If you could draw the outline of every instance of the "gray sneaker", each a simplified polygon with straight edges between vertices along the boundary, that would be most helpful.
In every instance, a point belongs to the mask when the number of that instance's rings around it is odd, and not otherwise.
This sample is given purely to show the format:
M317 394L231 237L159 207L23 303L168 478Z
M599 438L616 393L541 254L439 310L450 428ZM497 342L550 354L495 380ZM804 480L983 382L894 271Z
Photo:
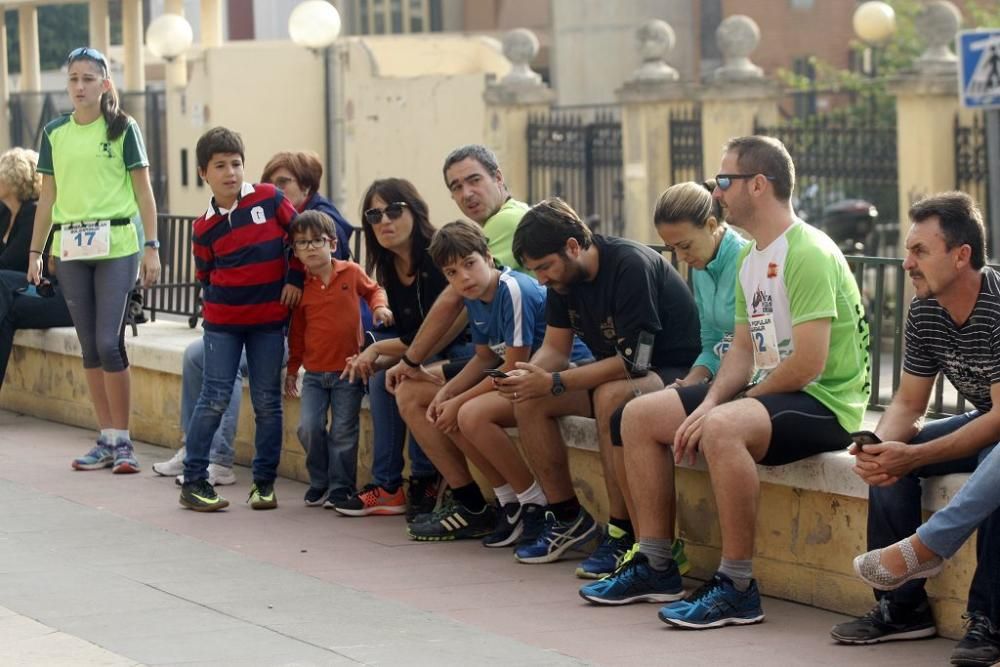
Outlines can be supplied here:
M112 467L114 465L115 457L113 449L106 443L102 440L98 440L95 446L85 455L76 459L72 463L72 468L76 470L94 470Z
M831 630L831 637L838 642L845 644L865 645L900 640L906 640L936 636L936 629L929 605L926 600L914 608L908 608L893 604L887 597L883 597L865 616L839 624Z

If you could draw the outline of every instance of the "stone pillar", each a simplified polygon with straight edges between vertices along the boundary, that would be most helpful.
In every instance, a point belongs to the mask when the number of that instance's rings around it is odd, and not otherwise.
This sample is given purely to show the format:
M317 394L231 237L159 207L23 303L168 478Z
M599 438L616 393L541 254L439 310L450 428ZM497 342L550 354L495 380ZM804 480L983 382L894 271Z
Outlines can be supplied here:
M760 32L756 23L747 16L733 15L721 22L716 32L716 40L723 57L723 65L713 72L709 82L702 90L702 140L705 177L710 177L718 172L724 144L731 138L753 134L755 120L763 124L774 124L778 119L779 86L765 78L761 69L750 61L749 57L760 42Z
M692 93L691 88L679 80L678 72L665 61L676 41L674 30L667 22L651 18L636 30L637 47L642 59L641 65L616 93L622 108L622 138L624 197L625 237L645 243L660 243L652 222L654 206L661 192L672 184L669 123L671 111L690 108Z
M223 42L222 21L222 6L220 0L201 0L200 5L200 41L203 49L215 48L221 46Z
M145 91L145 79L143 45L143 30L142 5L141 0L124 0L122 4L122 29L124 52L124 90L130 92Z
M539 44L536 36L528 29L516 29L506 34L503 39L503 54L513 64L510 71L499 83L489 84L483 95L487 104L485 133L486 143L497 155L502 173L512 196L521 200L528 199L528 173L527 128L529 116L534 113L547 111L555 98L554 94L537 73L530 69L530 64L538 52Z
M4 151L10 147L10 132L8 104L9 100L9 88L7 46L7 34L5 22L0 27L0 152ZM4 8L0 4L0 13Z
M176 89L185 87L187 83L187 61L186 56L180 55L165 63L165 80L168 87ZM184 8L184 0L166 0L164 11L165 14L173 14L184 17L185 13Z
M110 48L110 33L108 7L108 0L89 0L88 10L89 24L89 45L101 51L102 53L107 54Z
M20 42L19 48L21 67L20 92L40 92L40 67L37 7L33 6L20 6L18 10L18 26Z
M961 22L961 15L951 2L929 3L921 12L916 22L918 32L928 48L915 62L912 70L890 82L889 89L896 96L899 203L900 219L899 250L901 254L910 225L907 212L914 200L942 191L954 189L956 183L953 120L959 107L956 85L956 59L946 45L953 43Z

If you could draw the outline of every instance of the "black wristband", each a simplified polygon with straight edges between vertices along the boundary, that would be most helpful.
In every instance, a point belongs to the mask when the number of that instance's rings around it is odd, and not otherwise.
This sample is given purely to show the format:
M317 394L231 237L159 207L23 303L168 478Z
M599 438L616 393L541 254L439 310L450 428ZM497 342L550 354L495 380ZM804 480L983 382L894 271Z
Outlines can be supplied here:
M44 255L45 254L41 251L35 250L29 250L29 254L33 254L32 253L40 255Z
M408 366L412 368L419 368L422 364L415 362L408 358L408 356L404 353L401 357L401 361Z

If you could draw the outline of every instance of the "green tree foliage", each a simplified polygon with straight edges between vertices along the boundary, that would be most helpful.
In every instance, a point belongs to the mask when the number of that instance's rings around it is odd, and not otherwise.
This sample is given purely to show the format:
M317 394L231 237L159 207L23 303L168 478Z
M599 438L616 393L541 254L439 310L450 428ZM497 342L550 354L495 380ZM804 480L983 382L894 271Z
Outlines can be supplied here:
M916 18L924 4L923 0L885 0L896 12L896 32L887 44L871 50L868 55L871 66L869 71L840 69L817 57L809 58L815 73L815 80L783 69L778 71L778 77L795 93L818 91L847 93L856 102L838 111L846 115L862 115L873 114L877 117L891 117L894 113L894 100L886 91L885 80L910 70L925 48L916 30ZM965 0L964 5L963 28L1000 26L1000 4L993 0ZM849 45L855 54L854 63L864 63L868 46L855 38Z

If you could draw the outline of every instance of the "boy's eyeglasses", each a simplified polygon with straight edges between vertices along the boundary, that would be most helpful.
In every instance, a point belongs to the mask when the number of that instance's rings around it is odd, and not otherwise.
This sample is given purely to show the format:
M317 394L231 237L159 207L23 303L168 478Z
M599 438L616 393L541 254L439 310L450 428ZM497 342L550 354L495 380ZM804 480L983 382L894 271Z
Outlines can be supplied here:
M68 54L66 62L70 64L75 61L81 59L86 59L98 62L102 67L106 74L109 70L108 61L104 54L98 50L91 47L80 47L73 50Z
M404 202L395 202L389 204L383 208L374 208L369 209L364 212L364 218L369 224L374 225L380 224L383 220L383 213L390 221L397 220L402 215L403 211L408 205Z
M716 183L720 190L725 191L729 189L732 185L734 180L751 179L759 175L764 176L767 180L772 181L776 180L775 177L763 174L754 173L756 174L717 174L715 178Z
M309 248L314 249L321 249L327 245L331 240L327 237L318 237L320 238L306 239L298 239L293 242L294 248L297 250L305 250Z

